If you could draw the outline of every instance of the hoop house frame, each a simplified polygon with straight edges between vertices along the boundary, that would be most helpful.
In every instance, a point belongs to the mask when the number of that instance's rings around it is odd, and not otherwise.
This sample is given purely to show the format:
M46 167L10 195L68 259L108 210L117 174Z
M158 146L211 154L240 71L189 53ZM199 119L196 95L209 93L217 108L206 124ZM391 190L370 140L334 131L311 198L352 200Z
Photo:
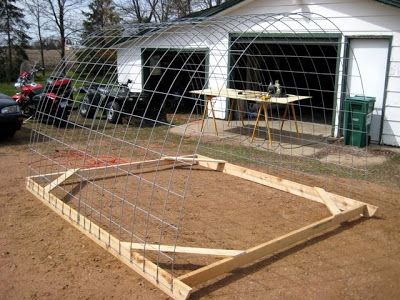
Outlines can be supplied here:
M46 205L88 237L165 293L175 299L186 299L198 286L234 270L279 253L361 217L373 217L378 207L328 191L327 186L314 186L276 175L284 167L292 172L301 172L305 164L329 165L329 170L350 176L365 174L368 154L365 150L346 147L339 136L330 136L341 133L339 118L344 112L338 103L349 95L341 83L346 77L343 66L345 60L342 34L332 22L319 15L304 13L231 17L182 20L172 23L123 26L107 29L88 37L83 46L59 64L58 70L68 75L76 91L82 91L83 96L73 98L54 90L55 100L38 108L31 138L32 159L26 188ZM258 191L272 191L281 197L288 195L320 204L327 216L272 239L258 238L251 248L238 248L222 242L212 247L182 237L192 176L200 170L236 179L238 183L251 182ZM179 273L177 260L180 255L220 258L211 262L205 258L201 267L186 273ZM347 160L337 162L321 161L320 156L332 153L343 153ZM58 98L71 102L68 106L56 107ZM321 128L330 135L322 138L316 132ZM223 208L216 213L218 221L224 212ZM200 194L199 198L205 203L210 200ZM265 201L262 209L269 210L269 204ZM205 179L202 188L206 190L209 183ZM350 129L359 134L359 127ZM360 74L353 79L362 81ZM328 138L336 138L333 144ZM302 205L296 203L296 211Z

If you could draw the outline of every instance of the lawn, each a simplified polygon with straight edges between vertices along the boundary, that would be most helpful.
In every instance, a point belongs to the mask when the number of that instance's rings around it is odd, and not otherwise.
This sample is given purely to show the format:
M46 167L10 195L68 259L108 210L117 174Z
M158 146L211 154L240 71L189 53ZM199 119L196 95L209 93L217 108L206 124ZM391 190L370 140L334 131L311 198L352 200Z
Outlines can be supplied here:
M0 82L0 92L10 96L14 95L16 92L16 90L14 86L14 82L10 83L4 82ZM35 82L38 83L45 84L46 80L51 73L50 72L46 72L45 75L42 75L42 73L38 73L35 77Z
M15 94L16 92L15 88L13 84L5 83L0 83L0 92L7 95L11 96Z

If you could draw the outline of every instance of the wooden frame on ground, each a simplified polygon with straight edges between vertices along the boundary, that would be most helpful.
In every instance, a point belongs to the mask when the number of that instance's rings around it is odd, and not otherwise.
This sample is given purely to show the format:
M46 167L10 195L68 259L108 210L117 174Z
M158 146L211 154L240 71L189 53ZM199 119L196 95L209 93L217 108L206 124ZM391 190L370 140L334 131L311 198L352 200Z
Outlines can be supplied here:
M165 157L161 159L84 169L70 169L65 172L39 175L27 177L27 189L46 205L99 245L168 295L175 299L187 299L195 286L243 266L286 250L314 237L335 229L343 223L362 217L370 217L375 214L377 207L369 204L328 192L318 187L312 187L232 164L222 160L218 160L198 155L190 155L175 157ZM125 176L131 174L137 174L187 166L195 164L217 171L295 195L324 204L332 215L328 217L274 239L244 250L235 250L186 247L171 245L146 244L146 251L157 251L221 256L225 258L178 277L172 275L134 250L143 249L144 244L121 241L83 215L54 195L52 190L61 185L69 178L78 175L77 182L95 179L99 180L111 177L98 177L93 171L102 169L116 172L112 176ZM37 178L51 176L59 176L44 187L35 182Z

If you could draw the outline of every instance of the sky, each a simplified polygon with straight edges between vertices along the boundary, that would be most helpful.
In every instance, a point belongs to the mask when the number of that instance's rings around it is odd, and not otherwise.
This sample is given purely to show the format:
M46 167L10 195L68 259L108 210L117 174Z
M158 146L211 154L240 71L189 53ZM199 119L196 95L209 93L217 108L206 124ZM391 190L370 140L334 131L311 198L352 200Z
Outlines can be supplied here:
M85 17L82 15L82 11L88 11L89 0L65 0L67 5L73 3L74 3L73 9L69 9L67 20L69 21L67 33L68 37L73 39L79 39L79 35L77 31L81 29L82 23ZM46 10L49 10L48 0L41 0L43 3L43 14L42 37L54 37L58 38L59 34L58 30L53 20L48 20ZM28 35L32 38L31 42L38 39L38 32L35 18L32 16L32 12L24 5L25 0L17 0L16 4L24 11L26 23L27 22L31 24ZM26 0L31 2L30 0Z

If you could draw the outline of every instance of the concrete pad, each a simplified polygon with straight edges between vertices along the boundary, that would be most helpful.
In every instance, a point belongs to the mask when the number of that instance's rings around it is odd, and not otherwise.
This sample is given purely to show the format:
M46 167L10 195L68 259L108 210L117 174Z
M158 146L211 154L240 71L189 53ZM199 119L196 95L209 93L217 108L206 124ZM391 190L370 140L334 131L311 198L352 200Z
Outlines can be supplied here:
M271 151L277 154L307 158L351 168L365 169L367 165L378 164L385 162L387 158L382 155L375 155L367 150L367 148L360 148L345 146L340 143L328 143L331 136L332 126L321 124L305 122L297 122L299 134L297 133L294 121L289 120L285 121L281 132L281 120L269 120L272 139L272 144L268 139L268 135L266 125L264 121L259 123L254 140L252 142L252 135L255 123L255 120L237 121L231 121L207 119L204 122L204 129L201 133L202 120L199 120L175 127L171 129L172 133L184 136L201 138L210 141L225 140L226 143L251 147L264 151Z
M352 154L330 154L325 157L320 159L321 162L331 163L339 165L350 168L367 168L368 166L380 164L384 163L388 159L384 156L379 156L367 155L359 156Z

